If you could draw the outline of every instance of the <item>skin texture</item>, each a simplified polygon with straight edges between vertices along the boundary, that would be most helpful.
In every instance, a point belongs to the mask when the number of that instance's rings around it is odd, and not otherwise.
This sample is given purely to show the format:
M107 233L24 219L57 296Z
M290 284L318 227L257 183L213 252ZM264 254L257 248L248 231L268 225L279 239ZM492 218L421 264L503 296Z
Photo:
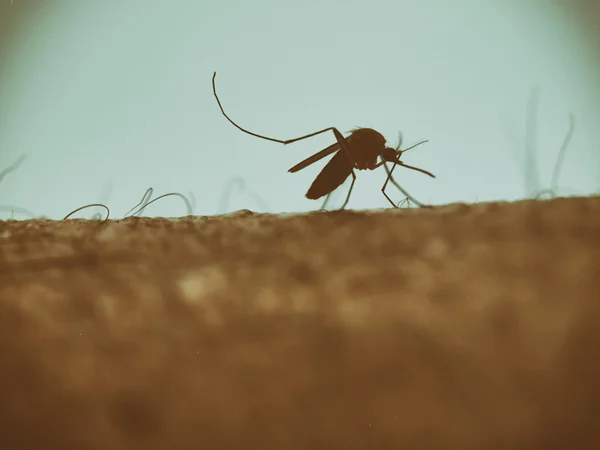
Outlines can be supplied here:
M104 223L87 220L0 222L0 399L0 447L10 449L229 449L233 448L324 449L586 449L599 448L600 387L599 383L600 313L600 197L467 205L458 204L429 209L319 212L295 215L271 215L242 212L224 216L171 219L132 218Z

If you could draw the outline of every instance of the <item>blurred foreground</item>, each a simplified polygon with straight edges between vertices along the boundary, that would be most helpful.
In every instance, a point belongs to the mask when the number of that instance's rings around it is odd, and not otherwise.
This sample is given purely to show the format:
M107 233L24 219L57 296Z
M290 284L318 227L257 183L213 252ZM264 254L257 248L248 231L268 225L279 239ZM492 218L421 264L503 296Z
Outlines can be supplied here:
M472 205L455 204L430 210L389 210L373 212L321 212L298 215L237 214L169 220L134 218L116 221L46 220L0 222L0 351L0 399L0 449L196 449L269 448L292 449L531 449L600 448L599 316L600 268L600 197Z

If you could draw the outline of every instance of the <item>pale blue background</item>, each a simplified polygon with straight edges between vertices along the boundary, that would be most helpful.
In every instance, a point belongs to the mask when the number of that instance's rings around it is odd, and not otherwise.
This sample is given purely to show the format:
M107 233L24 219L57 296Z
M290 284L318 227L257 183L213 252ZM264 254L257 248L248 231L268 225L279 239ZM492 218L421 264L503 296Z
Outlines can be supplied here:
M398 181L418 199L433 204L523 198L549 186L556 155L568 127L569 111L575 115L576 127L561 175L561 195L587 195L600 191L600 59L589 30L572 12L552 1L487 1L401 0L229 1L225 0L33 1L1 0L0 13L12 19L2 21L0 69L0 170L26 154L27 160L0 183L0 204L18 206L55 219L86 203L106 202L115 218L122 217L151 185L156 195L173 191L195 194L195 214L208 215L244 208L257 211L288 212L318 209L322 201L309 201L303 196L324 162L292 175L286 169L335 140L328 134L285 147L243 134L228 123L218 110L210 84L215 69L220 98L233 120L254 131L284 140L334 125L344 132L356 126L377 128L394 146L401 130L407 145L426 138L431 141L405 155L404 161L436 173L436 181L412 171L397 169ZM383 170L359 173L349 208L388 207L379 190L386 176ZM538 181L534 170L526 177L526 108L534 86L539 86L540 98L537 119ZM168 198L147 208L146 215L181 216L186 210L179 198ZM232 191L228 206L223 204L223 193L233 177L242 177L248 190ZM345 184L332 206L342 204L349 183ZM96 210L87 210L78 217L91 217ZM398 201L403 197L392 188L389 192ZM9 218L12 213L2 210L0 218Z

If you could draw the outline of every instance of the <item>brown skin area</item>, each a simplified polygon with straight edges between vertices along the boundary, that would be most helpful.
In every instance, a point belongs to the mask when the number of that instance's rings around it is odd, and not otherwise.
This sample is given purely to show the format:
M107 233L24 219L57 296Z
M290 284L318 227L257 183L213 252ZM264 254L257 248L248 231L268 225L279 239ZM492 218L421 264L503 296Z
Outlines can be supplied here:
M175 219L128 219L103 223L85 220L0 222L0 448L7 449L297 449L600 449L600 326L600 197L467 205L458 204L425 210L343 211L288 215L243 214Z

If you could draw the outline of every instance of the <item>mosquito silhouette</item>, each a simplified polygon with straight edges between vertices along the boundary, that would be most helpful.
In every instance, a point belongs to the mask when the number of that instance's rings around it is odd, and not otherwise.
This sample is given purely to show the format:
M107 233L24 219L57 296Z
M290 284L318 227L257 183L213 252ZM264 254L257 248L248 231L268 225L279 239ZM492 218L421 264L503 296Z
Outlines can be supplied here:
M348 177L352 175L352 181L344 203L340 209L344 209L348 203L356 180L354 169L363 170L367 169L373 170L383 165L387 173L387 177L381 189L382 193L394 208L398 207L386 193L385 189L390 181L411 201L421 207L427 208L432 206L423 204L415 199L394 180L392 173L397 165L421 172L434 178L433 174L425 170L405 164L400 160L403 153L428 141L422 141L401 151L402 134L400 134L398 146L394 148L386 147L386 140L379 132L370 128L355 128L346 139L334 126L290 140L282 140L269 137L252 132L243 128L236 123L226 114L217 94L215 83L216 71L212 78L213 92L222 113L229 122L243 132L256 137L286 145L324 133L332 130L337 142L329 146L292 167L287 171L293 173L299 171L320 160L334 153L333 157L324 167L313 182L306 194L306 198L315 200L327 195L322 208L324 208L332 192L344 183ZM390 170L387 166L386 161L394 164Z

